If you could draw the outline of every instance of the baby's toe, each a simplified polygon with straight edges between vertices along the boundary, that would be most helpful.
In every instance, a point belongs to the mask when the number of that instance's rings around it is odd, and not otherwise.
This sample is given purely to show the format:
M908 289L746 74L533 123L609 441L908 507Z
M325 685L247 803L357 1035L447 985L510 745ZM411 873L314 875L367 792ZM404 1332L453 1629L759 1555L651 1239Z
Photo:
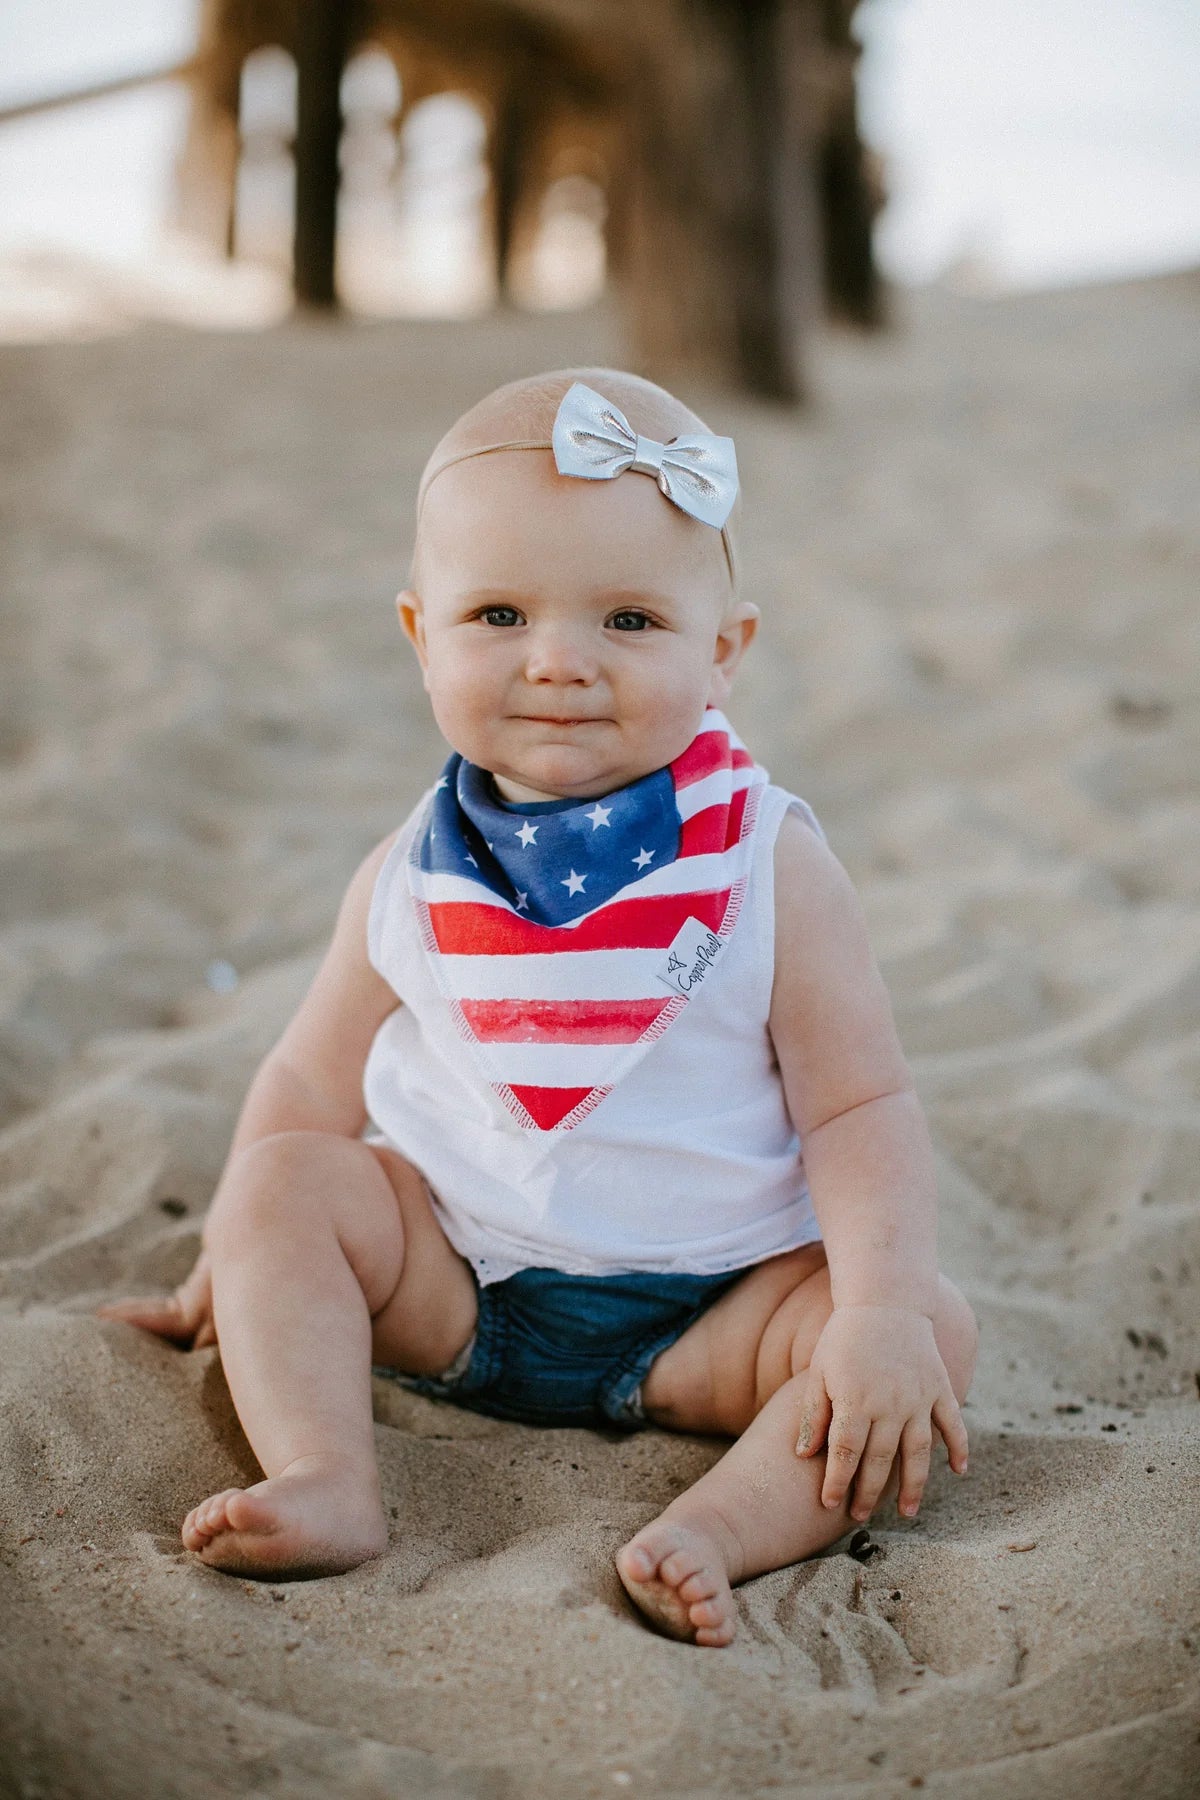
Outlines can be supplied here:
M731 1618L724 1625L712 1628L704 1627L695 1630L694 1641L698 1646L719 1648L728 1646L733 1640L735 1634L733 1622Z
M209 1497L189 1513L184 1523L182 1535L186 1546L195 1549L208 1542L214 1536L227 1527L227 1509L229 1501L241 1490L229 1489Z
M701 1545L697 1543L686 1543L663 1558L658 1571L659 1577L673 1587L682 1590L684 1584L698 1577L703 1577L709 1573ZM697 1598L708 1597L699 1592ZM708 1592L715 1591L710 1586Z
M722 1580L715 1571L705 1567L686 1577L677 1584L677 1591L681 1600L689 1604L708 1601L718 1595L723 1585Z
M677 1546L678 1540L675 1533L655 1523L643 1530L617 1554L618 1567L626 1577L635 1581L646 1581L657 1576L662 1579L662 1563Z
M210 1541L211 1534L202 1522L199 1507L185 1518L181 1534L185 1547L191 1550L198 1550Z
M224 1510L228 1528L240 1532L265 1532L274 1530L278 1525L277 1511L270 1501L250 1490L236 1490L228 1497Z

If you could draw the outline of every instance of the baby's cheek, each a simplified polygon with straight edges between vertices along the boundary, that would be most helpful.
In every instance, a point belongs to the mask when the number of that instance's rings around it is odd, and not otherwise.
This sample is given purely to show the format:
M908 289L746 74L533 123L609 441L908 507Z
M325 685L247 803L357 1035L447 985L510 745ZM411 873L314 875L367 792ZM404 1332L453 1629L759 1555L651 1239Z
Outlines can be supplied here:
M472 705L470 694L459 685L448 684L433 677L427 678L426 686L435 720L444 738L460 754L473 761L480 761L480 715L478 707Z

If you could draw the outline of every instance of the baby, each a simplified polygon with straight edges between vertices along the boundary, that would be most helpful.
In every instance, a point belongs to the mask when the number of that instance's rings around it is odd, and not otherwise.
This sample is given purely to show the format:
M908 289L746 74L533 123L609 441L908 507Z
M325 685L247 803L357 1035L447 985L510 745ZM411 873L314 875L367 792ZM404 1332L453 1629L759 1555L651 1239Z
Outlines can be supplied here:
M169 1301L123 1300L101 1310L195 1348L217 1342L235 1408L267 1479L210 1496L186 1516L182 1542L214 1568L273 1577L339 1572L384 1552L387 1532L373 1445L371 1367L442 1399L531 1425L655 1426L736 1439L720 1461L618 1550L616 1568L632 1600L658 1629L707 1647L729 1644L736 1624L731 1586L826 1548L898 1489L900 1513L917 1514L937 1428L957 1474L968 1469L961 1405L973 1373L977 1336L969 1305L938 1270L931 1147L852 888L805 803L770 783L719 712L756 627L757 607L738 596L730 518L738 487L734 448L661 387L617 370L580 368L509 383L466 412L435 448L421 480L412 573L397 606L451 757L435 787L353 875L313 986L250 1086L192 1273Z

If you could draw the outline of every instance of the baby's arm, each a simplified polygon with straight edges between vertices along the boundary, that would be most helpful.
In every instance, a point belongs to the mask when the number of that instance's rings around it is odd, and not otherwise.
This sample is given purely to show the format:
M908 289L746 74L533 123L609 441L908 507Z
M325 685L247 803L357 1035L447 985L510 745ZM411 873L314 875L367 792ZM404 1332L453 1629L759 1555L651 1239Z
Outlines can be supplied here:
M398 1004L397 996L367 960L367 919L376 878L396 835L392 833L364 859L351 881L341 903L330 946L298 1010L256 1071L239 1116L222 1178L245 1147L278 1132L306 1130L356 1138L367 1116L361 1086L367 1054L377 1028ZM98 1308L102 1316L119 1318L198 1349L215 1342L209 1260L204 1248L191 1272L174 1294L166 1298L129 1298Z
M376 878L395 837L394 832L367 856L354 875L343 898L329 948L297 1012L258 1069L250 1087L232 1139L230 1157L264 1136L286 1130L316 1130L349 1137L357 1137L366 1119L362 1081L367 1054L378 1027L398 1004L397 995L367 959L367 920Z
M770 1024L789 1109L800 1136L812 1198L825 1243L834 1309L811 1358L806 1427L801 1433L800 1454L815 1454L829 1436L823 1503L837 1506L858 1469L854 1511L869 1516L899 1449L902 1453L900 1511L914 1514L928 1473L932 1421L945 1439L956 1472L967 1469L967 1433L931 1328L937 1297L936 1186L929 1134L898 1040L885 987L871 953L861 907L847 875L825 844L793 814L784 819L776 849L776 972Z

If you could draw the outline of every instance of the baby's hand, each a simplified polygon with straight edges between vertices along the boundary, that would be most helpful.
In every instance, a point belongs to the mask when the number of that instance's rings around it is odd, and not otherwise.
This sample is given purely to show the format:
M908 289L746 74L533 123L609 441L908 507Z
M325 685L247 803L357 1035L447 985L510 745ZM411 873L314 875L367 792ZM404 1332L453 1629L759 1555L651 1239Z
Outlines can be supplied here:
M928 1476L932 1443L931 1420L945 1440L952 1469L964 1475L968 1464L967 1432L936 1342L930 1318L904 1307L850 1306L835 1309L821 1332L806 1375L809 1385L797 1448L799 1456L813 1456L828 1439L827 1467L822 1490L822 1504L831 1509L841 1504L858 1470L851 1516L866 1521L880 1498L898 1449L902 1458L898 1508L904 1516L915 1516Z
M202 1250L190 1274L169 1298L126 1298L97 1307L97 1316L123 1320L192 1349L200 1349L217 1343L212 1304L211 1268L207 1251Z

